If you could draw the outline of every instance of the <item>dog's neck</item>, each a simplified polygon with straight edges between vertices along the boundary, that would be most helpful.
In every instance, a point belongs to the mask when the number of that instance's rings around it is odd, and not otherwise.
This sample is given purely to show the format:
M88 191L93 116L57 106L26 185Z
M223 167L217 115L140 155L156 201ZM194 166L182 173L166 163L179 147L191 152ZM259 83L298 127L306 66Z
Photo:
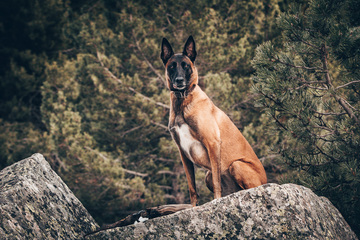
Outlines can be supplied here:
M183 91L171 91L174 93L175 97L179 99L184 98L186 98L188 96L189 92L185 90Z
M172 91L177 99L184 99L195 89L196 85L192 85L191 88L180 91L176 90Z

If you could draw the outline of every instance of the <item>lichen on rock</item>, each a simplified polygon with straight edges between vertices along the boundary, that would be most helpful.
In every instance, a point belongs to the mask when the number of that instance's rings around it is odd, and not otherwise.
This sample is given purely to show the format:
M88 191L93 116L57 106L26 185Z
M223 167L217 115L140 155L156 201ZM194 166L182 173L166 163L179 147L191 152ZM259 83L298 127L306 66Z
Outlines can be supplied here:
M49 164L41 154L35 154L30 157L14 164L4 169L0 173L0 239L77 239L81 237L86 233L93 231L98 227L94 220L78 199L74 195L62 180L51 168Z
M124 227L100 230L92 217L57 174L53 170L41 154L35 154L28 158L3 169L0 173L0 239L81 239L86 234L99 230L100 231L89 235L85 239L358 239L340 213L327 198L317 196L310 189L292 184L279 185L275 184L268 184L255 188L241 191L196 207L181 206L184 210L165 216L147 220L147 215L135 224ZM164 211L170 207L165 208L157 207L153 209ZM173 210L178 208L170 206Z
M310 190L304 187L292 184L279 185L275 184L267 184L257 188L241 191L233 194L210 202L201 206L181 211L171 215L149 220L145 222L125 227L105 230L89 236L88 239L358 239L342 216L329 200L323 197L319 197Z

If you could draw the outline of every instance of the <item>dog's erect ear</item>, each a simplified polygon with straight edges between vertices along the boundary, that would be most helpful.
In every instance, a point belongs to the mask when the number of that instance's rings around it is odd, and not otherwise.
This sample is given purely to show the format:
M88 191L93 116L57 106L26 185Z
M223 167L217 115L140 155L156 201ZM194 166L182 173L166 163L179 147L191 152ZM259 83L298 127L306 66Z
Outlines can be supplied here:
M166 64L171 57L172 55L173 57L174 53L170 44L166 38L163 38L161 48L161 58L165 66Z
M194 64L196 57L196 51L195 42L192 36L189 36L189 37L186 42L184 47L183 54L184 55L190 58L190 59Z

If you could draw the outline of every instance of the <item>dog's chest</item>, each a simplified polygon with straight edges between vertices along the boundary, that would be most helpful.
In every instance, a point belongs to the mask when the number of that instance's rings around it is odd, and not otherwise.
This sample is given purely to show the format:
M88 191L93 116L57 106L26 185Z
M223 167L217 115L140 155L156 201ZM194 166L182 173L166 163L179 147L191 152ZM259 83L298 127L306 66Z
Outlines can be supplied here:
M173 138L181 149L188 159L197 164L206 168L210 168L209 164L207 152L205 148L202 143L195 138L191 133L189 125L185 123L180 124L178 123L171 127L170 130L171 133Z

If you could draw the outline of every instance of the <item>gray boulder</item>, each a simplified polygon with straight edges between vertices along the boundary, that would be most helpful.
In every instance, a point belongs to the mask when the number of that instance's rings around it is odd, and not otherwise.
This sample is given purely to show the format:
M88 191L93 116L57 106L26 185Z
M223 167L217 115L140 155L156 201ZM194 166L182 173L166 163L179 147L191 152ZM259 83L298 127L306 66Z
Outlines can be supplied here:
M241 191L220 199L215 200L201 206L184 210L173 214L124 227L105 230L88 236L87 239L358 239L337 209L333 206L329 200L323 197L319 197L310 190L304 187L292 184L281 185L273 184L267 184L257 188Z
M4 169L0 173L0 239L78 239L87 233L93 231L98 227L94 220L84 207L62 180L50 167L48 163L41 154L34 154L31 157L16 163Z
M358 239L336 208L325 197L319 197L307 188L292 184L281 185L273 184L267 184L257 188L241 191L220 199L215 200L201 206L180 211L173 214L138 223L124 227L118 227L101 231L87 236L86 239ZM62 180L52 169L41 154L35 154L29 158L7 167L0 172L0 239L81 239L87 233L95 231L98 227L94 220L80 202Z

